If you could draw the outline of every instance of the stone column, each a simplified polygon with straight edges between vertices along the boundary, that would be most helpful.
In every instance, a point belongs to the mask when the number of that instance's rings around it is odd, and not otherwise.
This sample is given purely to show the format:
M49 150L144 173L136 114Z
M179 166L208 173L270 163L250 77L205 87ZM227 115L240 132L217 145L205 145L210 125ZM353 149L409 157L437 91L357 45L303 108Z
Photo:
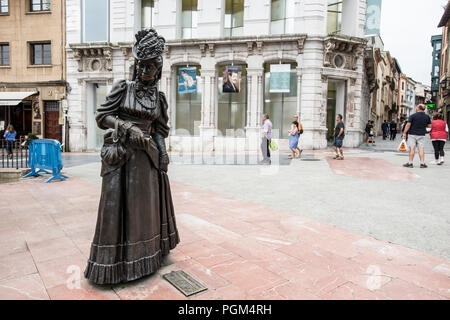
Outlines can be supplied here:
M248 92L247 107L247 112L246 135L248 142L247 146L249 151L257 151L259 146L259 142L261 125L261 120L263 112L263 97L264 93L263 82L264 68L247 68L247 88Z
M323 59L323 42L321 37L310 37L304 42L303 63L301 67L301 83L300 81L301 91L299 94L301 98L301 117L305 131L302 137L303 148L308 149L322 149L327 147L326 132L327 134L326 121L327 89L328 79L322 79Z
M216 75L215 69L201 69L202 93L202 100L201 123L200 131L202 136L215 136L216 122Z

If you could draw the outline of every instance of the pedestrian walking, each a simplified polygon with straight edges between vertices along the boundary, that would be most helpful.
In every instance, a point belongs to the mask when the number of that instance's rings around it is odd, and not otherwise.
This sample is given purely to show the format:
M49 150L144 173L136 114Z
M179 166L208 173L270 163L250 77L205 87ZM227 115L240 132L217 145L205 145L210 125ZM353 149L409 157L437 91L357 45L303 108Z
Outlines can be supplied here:
M442 120L442 113L433 113L433 119L430 134L431 139L435 153L435 163L438 165L442 165L444 162L444 157L445 155L444 148L448 135L449 130L446 122Z
M382 124L383 140L386 140L388 134L389 128L389 123L388 125L387 120L384 120L383 124Z
M294 159L298 150L298 144L300 133L299 123L296 121L294 121L292 122L293 128L292 130L288 130L289 134L289 147L292 152L292 155L288 157L291 159ZM301 152L300 151L298 157L300 157Z
M302 135L304 131L302 123L299 121L299 117L298 115L294 115L294 117L293 121L296 121L298 124L299 136L299 140L301 135ZM299 157L300 157L303 150L300 148L300 144L299 146L298 144L297 149L299 152ZM294 129L294 125L292 125L292 130Z
M425 107L422 103L416 107L416 112L408 118L406 127L403 133L403 139L405 139L408 134L408 139L407 143L410 149L409 158L409 162L404 164L403 166L409 168L413 168L413 163L416 147L419 151L420 164L420 168L426 168L428 167L425 163L424 145L425 139L425 135L427 132L427 128L431 128L432 125L430 117L425 113Z
M396 139L397 129L397 124L393 119L390 124L390 140L394 140Z
M366 145L367 146L369 146L370 135L371 125L371 124L370 119L366 125L365 129Z
M261 163L262 164L270 165L271 164L270 153L270 149L269 145L271 141L272 137L272 124L269 118L269 114L264 114L263 117L263 125L261 131L262 140L261 143L261 149L263 157L263 159Z
M7 150L7 157L11 158L12 160L13 156L13 147L15 142L16 134L17 134L12 124L9 124L3 136L6 140Z
M335 137L333 144L334 150L336 154L336 156L332 159L340 160L344 160L343 149L342 151L343 142L345 135L345 126L342 120L343 118L341 114L336 115L336 125L334 133L334 137Z

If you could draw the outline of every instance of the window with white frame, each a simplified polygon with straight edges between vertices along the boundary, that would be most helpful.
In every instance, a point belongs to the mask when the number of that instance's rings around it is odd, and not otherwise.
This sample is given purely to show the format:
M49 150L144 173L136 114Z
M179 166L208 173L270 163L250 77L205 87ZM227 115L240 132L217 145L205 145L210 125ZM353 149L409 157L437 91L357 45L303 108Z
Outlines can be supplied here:
M333 0L328 0L327 19L327 32L328 34L333 33L339 33L341 32L342 22L342 11L343 1Z
M243 36L244 16L244 0L225 0L225 6L224 29L224 36L226 37L239 36Z
M293 0L271 0L271 17L270 34L276 34L293 33L293 19L289 17L289 12L291 12L293 8L294 2Z
M141 28L144 29L148 29L153 27L154 25L154 0L141 0Z
M197 14L198 0L182 0L182 13L181 18L182 38L186 39L197 38Z
M105 42L109 41L109 0L82 0L82 26L83 42Z

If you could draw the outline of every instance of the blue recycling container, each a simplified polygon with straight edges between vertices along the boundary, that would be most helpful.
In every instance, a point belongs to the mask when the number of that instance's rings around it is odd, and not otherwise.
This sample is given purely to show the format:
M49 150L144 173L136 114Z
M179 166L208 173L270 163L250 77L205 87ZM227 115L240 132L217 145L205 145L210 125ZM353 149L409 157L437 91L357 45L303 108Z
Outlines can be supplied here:
M50 182L55 179L64 180L68 178L67 176L60 174L63 167L62 158L61 156L62 150L60 142L56 140L46 139L38 139L32 140L29 144L29 164L31 172L24 176L24 178L35 176L42 176L38 173L44 172L45 173L52 173L52 177L46 180L46 183Z

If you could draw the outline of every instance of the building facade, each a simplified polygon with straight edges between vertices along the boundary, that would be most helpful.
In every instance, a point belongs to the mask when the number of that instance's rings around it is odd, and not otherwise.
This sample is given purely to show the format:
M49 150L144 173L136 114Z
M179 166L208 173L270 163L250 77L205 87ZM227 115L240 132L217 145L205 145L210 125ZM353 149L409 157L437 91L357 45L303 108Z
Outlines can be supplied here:
M431 79L432 99L433 103L437 105L439 104L439 93L441 68L442 46L442 42L443 38L442 35L436 35L431 37L431 44L433 49L432 54L432 64Z
M67 79L70 85L68 100L71 151L95 150L101 146L101 132L95 127L94 112L114 82L121 79L130 79L134 63L131 51L135 31L151 26L166 39L166 49L160 89L165 92L168 100L171 131L169 142L171 151L190 149L211 151L220 149L229 142L242 145L247 150L258 150L262 115L268 113L273 123L275 135L287 149L288 131L294 114L299 114L305 130L301 143L303 148L319 149L327 147L335 125L335 116L342 113L346 126L345 147L356 147L362 142L364 126L368 118L371 79L366 74L364 55L367 42L364 38L366 7L366 0L310 0L306 1L284 0L219 0L215 1L197 0L154 0L67 0L67 71ZM226 88L227 81L232 81L238 89L231 93Z
M415 113L416 99L416 91L415 93L416 87L416 82L412 79L408 77L406 83L406 117L408 117L412 114Z
M1 0L0 21L0 124L2 130L10 123L14 126L19 136L24 137L30 133L34 133L41 138L64 140L64 120L63 107L66 96L65 65L65 10L64 1L48 0L33 0L25 1Z
M441 56L440 71L438 83L438 93L437 110L443 114L446 122L450 125L450 71L449 48L450 26L450 4L447 4L445 11L438 26L442 28L442 35L440 36L442 40L441 49ZM435 95L436 93L436 87L432 85L432 94Z

